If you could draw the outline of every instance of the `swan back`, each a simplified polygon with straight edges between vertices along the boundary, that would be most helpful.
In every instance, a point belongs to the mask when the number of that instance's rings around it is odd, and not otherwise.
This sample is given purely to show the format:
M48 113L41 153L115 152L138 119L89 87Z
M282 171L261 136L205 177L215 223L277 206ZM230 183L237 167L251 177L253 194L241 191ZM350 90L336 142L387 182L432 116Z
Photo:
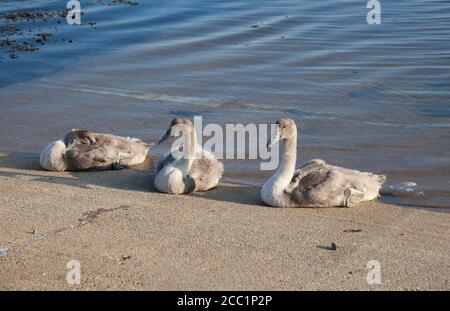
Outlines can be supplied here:
M352 198L352 203L355 204L376 199L383 184L386 180L385 175L378 175L371 173L354 170L327 164L322 160L313 160L306 164L299 170L295 174L290 186L289 196L294 206L296 205L322 207L347 206L347 194L349 190L353 191L358 194Z
M96 143L94 144L77 142L69 146L65 154L66 161L68 166L71 170L86 170L91 169L98 170L111 169L114 165L129 166L136 165L143 162L147 155L150 146L137 139L123 137L107 134L94 134Z
M151 146L136 138L123 137L107 134L101 134L93 133L87 130L82 130L74 129L67 133L62 140L53 143L46 147L41 154L40 158L41 166L48 170L55 170L59 171L70 170L76 171L81 170L101 170L126 166L136 165L144 161Z
M142 163L146 158L149 150L152 144L147 144L137 138L124 137L107 134L98 134L95 136L99 149L107 155L112 152L116 154L120 153L121 164L128 166L136 165Z

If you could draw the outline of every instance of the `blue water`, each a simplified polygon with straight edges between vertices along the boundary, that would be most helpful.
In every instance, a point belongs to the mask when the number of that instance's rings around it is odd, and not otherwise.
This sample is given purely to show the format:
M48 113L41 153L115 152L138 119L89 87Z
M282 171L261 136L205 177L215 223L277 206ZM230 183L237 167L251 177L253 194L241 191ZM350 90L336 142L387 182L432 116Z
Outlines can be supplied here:
M239 0L225 1L187 0L161 1L142 1L136 6L125 4L107 6L112 1L81 1L83 25L69 26L62 17L36 22L17 22L24 34L16 39L32 41L39 31L53 32L53 36L35 52L17 52L18 59L10 59L7 49L0 48L0 151L39 152L43 145L73 127L85 127L98 131L137 136L150 141L160 138L172 117L202 115L206 122L231 123L270 123L283 116L295 118L299 127L299 162L313 158L322 158L331 163L387 174L391 184L413 180L424 194L382 198L388 201L405 205L450 207L450 3L446 1L381 1L382 25L368 25L366 1L298 0ZM258 171L258 161L227 161L227 178L258 184L272 173ZM66 1L0 1L0 12L65 9Z

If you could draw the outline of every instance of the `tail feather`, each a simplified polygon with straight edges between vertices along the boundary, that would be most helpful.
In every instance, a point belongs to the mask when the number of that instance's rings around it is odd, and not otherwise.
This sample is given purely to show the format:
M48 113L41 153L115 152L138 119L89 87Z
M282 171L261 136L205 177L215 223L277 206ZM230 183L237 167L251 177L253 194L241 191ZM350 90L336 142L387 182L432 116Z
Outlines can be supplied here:
M147 143L143 142L143 145L146 147L151 148L156 144L154 143Z

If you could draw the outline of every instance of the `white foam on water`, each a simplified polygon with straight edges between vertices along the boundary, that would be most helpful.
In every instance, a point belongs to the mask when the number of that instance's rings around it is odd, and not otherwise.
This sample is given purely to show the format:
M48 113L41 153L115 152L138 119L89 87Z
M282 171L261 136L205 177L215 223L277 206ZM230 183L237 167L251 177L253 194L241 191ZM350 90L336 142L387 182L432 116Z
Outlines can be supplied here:
M410 181L408 182L404 182L390 185L384 189L383 193L385 194L396 195L409 194L413 194L418 196L422 196L426 194L422 191L418 191L417 187L417 183Z

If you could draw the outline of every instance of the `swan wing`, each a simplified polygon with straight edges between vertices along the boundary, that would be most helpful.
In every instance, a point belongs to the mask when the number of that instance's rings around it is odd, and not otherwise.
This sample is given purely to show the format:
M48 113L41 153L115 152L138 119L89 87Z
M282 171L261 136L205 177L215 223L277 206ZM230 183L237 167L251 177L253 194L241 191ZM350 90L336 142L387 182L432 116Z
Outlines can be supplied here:
M320 207L323 206L347 206L348 194L356 194L352 199L353 203L373 200L378 196L381 186L385 180L385 176L329 165L325 163L314 163L302 168L295 178L292 190L292 196L294 200L302 200L303 203L307 201L307 205Z
M105 149L110 149L117 154L117 157L121 164L126 165L135 165L140 163L144 161L147 155L149 150L152 145L145 143L139 139L135 138L124 137L111 135L107 134L96 134L97 145Z
M77 170L100 169L106 169L110 167L117 159L117 154L110 149L95 145L83 144L73 145L65 152L64 157L68 165L71 170Z
M295 197L304 197L309 191L317 188L327 182L330 176L330 172L331 168L324 162L311 162L306 165L303 165L302 168L296 171L289 187L292 193L297 195Z
M305 163L295 172L291 182L291 184L299 183L301 179L307 175L312 172L317 171L326 166L327 166L326 162L320 159L314 159Z

